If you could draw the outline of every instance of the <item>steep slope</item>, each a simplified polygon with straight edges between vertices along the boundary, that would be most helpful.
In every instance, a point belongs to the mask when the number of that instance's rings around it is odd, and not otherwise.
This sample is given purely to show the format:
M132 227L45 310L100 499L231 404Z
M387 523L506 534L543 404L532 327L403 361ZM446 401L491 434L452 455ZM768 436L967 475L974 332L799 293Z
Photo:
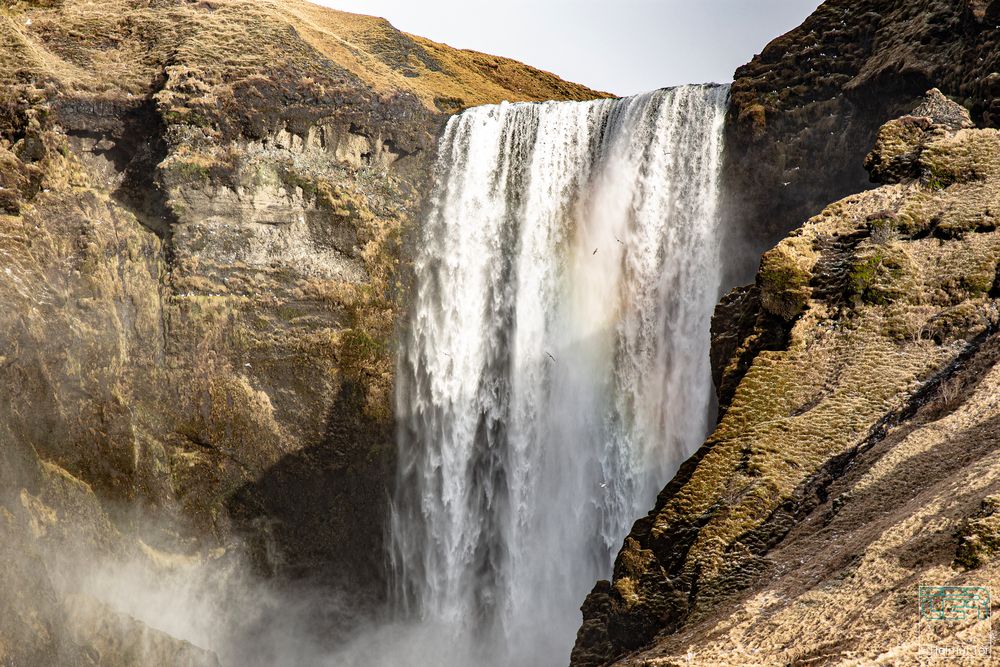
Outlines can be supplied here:
M260 574L344 583L364 602L380 596L386 477L393 451L390 406L395 325L405 301L405 247L446 114L472 104L510 100L583 99L601 95L511 61L453 49L398 32L383 20L326 10L298 0L51 0L0 4L0 522L7 561L0 573L0 604L15 611L0 619L0 663L86 665L96 652L104 664L186 664L172 652L139 656L124 635L129 623L95 622L106 608L73 597L95 563L135 563L175 571L177 563L252 561Z
M772 41L752 62L736 71L727 128L728 161L725 176L734 224L729 226L744 233L733 242L747 246L749 263L828 202L870 187L862 162L883 122L910 111L925 91L935 86L970 109L976 124L995 128L1000 122L1000 19L1000 4L994 0L827 0L798 28ZM733 266L734 280L748 280L757 266Z
M719 311L718 330L729 332L715 358L720 386L734 387L716 431L661 494L652 513L637 522L617 560L613 582L601 582L587 600L572 664L918 664L920 653L942 650L977 665L989 640L988 623L927 624L918 615L918 586L989 586L998 575L995 510L1000 474L994 451L998 430L997 403L1000 235L994 218L1000 195L1000 131L976 130L965 112L935 90L913 114L885 124L865 165L882 186L834 203L764 255L754 288L738 290Z

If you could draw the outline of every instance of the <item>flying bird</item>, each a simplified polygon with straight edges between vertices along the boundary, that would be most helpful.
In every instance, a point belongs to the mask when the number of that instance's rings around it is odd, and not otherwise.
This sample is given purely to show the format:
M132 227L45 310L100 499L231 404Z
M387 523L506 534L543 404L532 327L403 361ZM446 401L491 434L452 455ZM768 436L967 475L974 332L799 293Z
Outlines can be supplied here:
M592 256L597 254L598 250L596 247L594 251L593 250Z

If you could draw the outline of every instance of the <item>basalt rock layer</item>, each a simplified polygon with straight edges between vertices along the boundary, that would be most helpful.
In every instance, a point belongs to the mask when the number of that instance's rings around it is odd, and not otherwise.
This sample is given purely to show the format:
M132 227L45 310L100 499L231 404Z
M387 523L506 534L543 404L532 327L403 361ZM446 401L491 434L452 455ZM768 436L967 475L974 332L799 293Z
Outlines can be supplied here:
M716 431L660 495L652 512L636 523L616 561L613 581L599 583L584 605L584 621L573 655L573 665L919 664L941 646L965 664L981 664L990 628L972 618L946 626L922 623L918 611L919 586L989 587L999 573L995 511L1000 475L995 449L1000 430L1000 339L996 333L1000 319L1000 236L995 217L1000 201L1000 131L974 128L965 111L934 90L913 113L883 125L865 164L881 186L833 203L765 254L754 286L734 292L717 311L715 365L724 411Z
M727 163L725 171L733 229L740 230L733 242L748 247L751 261L827 203L871 186L862 163L884 121L910 111L925 91L935 86L970 109L972 120L981 126L1000 126L1000 2L985 0L827 0L801 26L771 42L753 61L736 71L727 126ZM756 266L733 266L733 280L747 280Z
M512 61L453 49L402 33L382 20L330 11L298 0L120 0L102 3L61 1L0 4L0 542L5 555L0 573L0 663L40 665L213 664L215 658L122 616L76 590L80 573L69 561L145 562L168 568L180 560L249 559L260 574L336 583L344 576L358 595L376 599L382 589L382 516L393 449L390 405L395 325L404 302L407 232L420 206L445 116L470 105L504 100L583 99L600 95Z

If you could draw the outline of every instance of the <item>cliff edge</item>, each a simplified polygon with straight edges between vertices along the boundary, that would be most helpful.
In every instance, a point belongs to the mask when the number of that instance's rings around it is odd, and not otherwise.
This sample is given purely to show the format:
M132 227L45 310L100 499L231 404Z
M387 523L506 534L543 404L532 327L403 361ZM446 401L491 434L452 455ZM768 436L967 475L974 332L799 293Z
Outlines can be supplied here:
M734 243L747 249L745 255L754 265L738 264L731 269L734 283L751 279L758 256L831 201L872 187L862 163L884 121L910 112L928 89L936 87L969 109L974 122L983 127L1000 126L1000 3L993 0L827 0L799 27L773 40L748 64L736 70L726 128L727 156L724 179L729 197L727 208L735 234Z
M395 326L405 302L406 242L432 170L437 137L448 115L471 105L507 100L586 99L602 95L509 60L454 49L397 31L384 20L328 10L299 0L41 0L0 2L0 536L5 556L0 578L0 663L35 665L210 664L214 658L109 610L86 589L89 570L138 562L156 572L177 572L177 563L249 561L258 575L351 589L355 615L382 596L382 517L394 451L390 404Z
M716 431L659 496L653 512L636 523L617 559L612 582L599 582L583 607L584 621L573 655L573 665L917 664L944 642L958 639L962 664L980 664L989 631L973 617L958 625L925 627L918 613L919 586L990 587L999 569L995 513L1000 476L994 449L998 435L1000 240L995 214L1000 193L1000 131L975 128L967 112L935 89L913 112L883 126L864 164L880 186L830 205L764 255L754 286L731 293L717 313L716 331L728 333L715 350L716 377L732 388Z

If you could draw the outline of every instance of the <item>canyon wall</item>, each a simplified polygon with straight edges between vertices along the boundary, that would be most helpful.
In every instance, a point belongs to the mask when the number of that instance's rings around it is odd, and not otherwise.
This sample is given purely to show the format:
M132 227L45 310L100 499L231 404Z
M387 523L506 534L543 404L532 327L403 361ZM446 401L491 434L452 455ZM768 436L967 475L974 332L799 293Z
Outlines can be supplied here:
M301 1L119 1L99 4L67 2L6 2L0 10L0 522L5 562L0 571L0 661L4 664L208 664L215 658L123 617L80 591L87 563L141 563L170 571L175 563L248 561L258 575L350 589L360 609L384 596L383 534L388 482L395 452L391 411L396 325L405 303L409 231L422 206L439 134L448 115L465 107L504 100L587 99L601 95L508 60L453 49L401 33L382 20L330 11Z
M1000 483L989 457L995 437L995 389L999 245L996 225L998 144L996 126L998 2L831 2L736 73L727 132L729 212L743 237L729 240L752 262L767 247L752 284L725 296L713 324L713 366L720 403L720 422L713 434L663 491L651 513L636 523L619 555L612 582L599 582L583 606L584 620L573 655L573 665L636 664L915 664L947 638L923 636L918 610L918 586L987 586L996 579L994 505ZM953 629L975 651L975 623ZM734 280L749 267L734 268Z
M744 261L733 265L732 283L751 280L761 254L832 200L872 187L862 164L883 122L909 112L928 89L936 87L968 108L976 124L988 127L1000 126L1000 63L1000 3L986 0L827 0L800 27L772 41L756 58L736 71L727 126L727 162L725 179L729 195L728 212L738 233L732 243L745 249Z
M351 613L376 606L384 592L384 515L394 450L391 403L398 322L406 306L413 225L424 205L438 137L449 114L497 100L588 99L602 95L508 60L453 49L399 32L382 20L334 12L295 0L6 0L0 4L0 610L0 663L40 665L218 664L213 653L149 627L98 598L112 584L86 585L91 565L139 564L166 577L200 562L214 575L246 561L258 577L352 592ZM995 434L997 254L997 135L998 118L1000 2L981 0L829 0L801 27L776 40L736 75L726 130L729 248L746 261L732 263L729 281L757 279L726 297L716 314L713 360L722 416L716 432L661 494L653 512L637 523L618 558L613 581L600 583L587 601L573 662L581 665L650 660L745 664L749 650L795 660L855 655L900 662L918 650L914 639L892 629L908 627L914 582L976 584L995 578L997 472L987 456ZM899 121L934 85L970 110L968 118L938 95ZM820 624L809 611L819 604L841 610ZM239 665L270 657L239 655Z

